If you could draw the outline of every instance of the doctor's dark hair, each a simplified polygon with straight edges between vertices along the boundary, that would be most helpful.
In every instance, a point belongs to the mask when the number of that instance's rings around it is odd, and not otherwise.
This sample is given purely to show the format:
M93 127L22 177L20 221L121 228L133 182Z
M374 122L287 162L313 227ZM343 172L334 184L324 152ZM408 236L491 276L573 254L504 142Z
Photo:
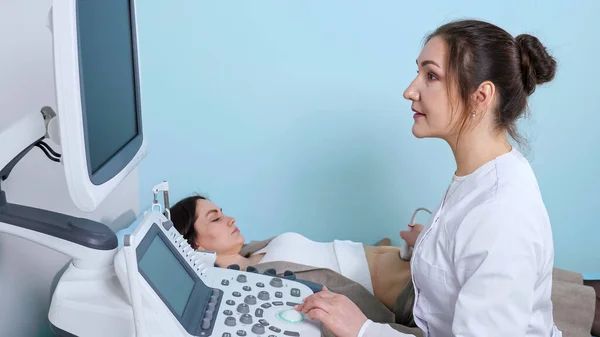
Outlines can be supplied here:
M454 80L458 94L465 108L460 117L460 135L468 123L474 107L470 97L480 84L488 80L495 85L497 94L496 109L496 128L500 131L506 131L519 145L524 145L524 140L517 130L516 122L528 109L528 97L534 93L536 86L553 80L557 66L556 60L549 54L543 44L535 36L524 34L514 37L504 30L490 23L474 20L458 20L441 26L426 38L426 42L435 37L440 37L447 43L448 55L446 67L450 79Z
M171 220L179 233L185 238L192 248L197 249L196 241L197 233L194 224L197 219L197 200L207 200L207 198L199 195L195 195L182 199L170 208Z

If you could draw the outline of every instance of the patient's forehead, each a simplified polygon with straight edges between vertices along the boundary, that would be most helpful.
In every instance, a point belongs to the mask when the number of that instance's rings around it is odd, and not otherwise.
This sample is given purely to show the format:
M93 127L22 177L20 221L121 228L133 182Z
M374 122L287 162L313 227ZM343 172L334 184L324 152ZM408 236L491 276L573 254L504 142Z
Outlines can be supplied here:
M209 217L212 217L214 212L218 213L220 209L216 204L209 200L202 199L198 199L196 202L196 217L199 219L205 219Z

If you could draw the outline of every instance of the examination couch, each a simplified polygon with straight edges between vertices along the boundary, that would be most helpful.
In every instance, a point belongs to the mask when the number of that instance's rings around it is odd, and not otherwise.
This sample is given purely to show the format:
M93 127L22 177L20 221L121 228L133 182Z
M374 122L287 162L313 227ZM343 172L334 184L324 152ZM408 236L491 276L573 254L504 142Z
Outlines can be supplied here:
M583 278L582 274L555 268L553 275L553 285L552 298L554 310L554 318L557 325L562 332L564 337L587 337L591 336L592 328L596 314L596 305L597 299L596 291L591 287L584 284Z

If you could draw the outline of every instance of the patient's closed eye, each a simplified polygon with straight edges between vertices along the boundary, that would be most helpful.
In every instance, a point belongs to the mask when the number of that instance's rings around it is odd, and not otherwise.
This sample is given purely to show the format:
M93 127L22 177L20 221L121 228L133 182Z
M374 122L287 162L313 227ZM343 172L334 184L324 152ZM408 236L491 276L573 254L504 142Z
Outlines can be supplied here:
M220 215L219 210L217 210L213 209L208 212L206 216L211 222L215 222L219 220L220 220ZM222 208L220 211L222 215Z

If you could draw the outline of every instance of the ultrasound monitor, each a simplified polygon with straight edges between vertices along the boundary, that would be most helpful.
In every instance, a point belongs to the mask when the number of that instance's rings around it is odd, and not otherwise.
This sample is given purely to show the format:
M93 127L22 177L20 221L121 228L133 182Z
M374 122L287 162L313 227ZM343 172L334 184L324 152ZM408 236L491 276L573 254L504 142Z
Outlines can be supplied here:
M130 0L60 0L53 3L51 18L53 42L57 106L63 163L70 195L76 206L83 211L93 211L132 171L145 155L146 148L142 127L142 117L139 62L134 2Z

